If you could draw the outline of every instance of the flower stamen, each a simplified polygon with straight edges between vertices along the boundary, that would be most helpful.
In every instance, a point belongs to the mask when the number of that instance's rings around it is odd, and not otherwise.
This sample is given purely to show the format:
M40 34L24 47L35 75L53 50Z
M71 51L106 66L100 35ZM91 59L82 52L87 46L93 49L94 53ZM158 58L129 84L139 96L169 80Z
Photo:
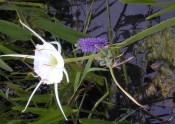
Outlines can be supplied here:
M50 66L52 65L46 64L42 64L46 66Z
M27 75L27 76L32 75L33 75L33 72L29 72Z
M45 49L35 49L32 51L40 51Z
M22 59L24 60L29 57L31 56L28 56L30 55L26 56Z

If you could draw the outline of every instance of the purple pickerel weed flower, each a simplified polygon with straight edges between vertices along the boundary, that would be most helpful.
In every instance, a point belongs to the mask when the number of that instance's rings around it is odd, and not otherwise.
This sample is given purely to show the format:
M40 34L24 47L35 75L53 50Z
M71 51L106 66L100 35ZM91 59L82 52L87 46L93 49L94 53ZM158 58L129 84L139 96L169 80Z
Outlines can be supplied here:
M78 40L78 44L79 48L83 51L81 52L100 52L100 50L99 49L95 47L95 45L100 46L98 47L103 48L107 45L108 41L107 43L108 39L106 38L82 38Z

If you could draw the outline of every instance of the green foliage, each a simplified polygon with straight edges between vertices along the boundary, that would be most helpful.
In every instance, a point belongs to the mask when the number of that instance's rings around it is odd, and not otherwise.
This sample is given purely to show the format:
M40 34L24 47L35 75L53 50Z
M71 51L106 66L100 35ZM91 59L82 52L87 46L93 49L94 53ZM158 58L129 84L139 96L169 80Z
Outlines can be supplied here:
M9 66L1 59L0 60L0 68L1 68L7 71L12 72L14 70Z
M161 11L155 13L145 19L150 19L154 17L165 13L175 9L175 2L160 2L156 0L119 0L122 2L130 4L142 4L149 5L164 6L171 6L163 10L159 10Z
M118 123L97 119L89 119L94 117L90 115L100 115L107 119L107 116L105 110L95 112L99 105L102 105L104 109L107 104L112 104L106 99L109 93L110 83L111 79L107 79L105 76L109 76L110 73L106 67L114 63L116 52L120 49L138 41L139 40L151 34L168 27L175 25L175 18L172 18L139 33L120 43L116 44L112 44L112 40L109 47L102 49L100 53L93 53L77 54L73 49L71 52L66 50L63 45L62 55L64 56L65 66L70 78L70 83L67 85L65 78L59 85L59 93L61 104L64 105L63 109L70 122L74 121L78 123L79 122L83 124L111 124ZM30 104L25 113L21 113L32 91L36 87L36 83L41 79L27 75L27 73L33 71L33 61L17 59L14 62L12 57L10 57L11 61L9 65L5 62L9 60L9 57L0 57L0 67L2 71L0 70L2 89L0 89L0 96L6 104L0 104L0 121L2 124L9 123L32 123L36 124L51 123L64 123L64 118L54 99L55 99L52 87L51 88L43 85L40 93L36 93L32 99ZM81 38L92 37L86 33L92 18L93 10L92 3L88 14L83 33L67 26L60 21L55 17L50 17L47 13L48 9L46 4L34 2L9 2L7 1L0 6L0 10L9 11L14 13L15 18L7 20L0 20L0 52L4 54L16 54L20 52L20 54L32 53L33 45L41 43L31 36L34 35L26 29L20 26L18 19L21 19L24 23L28 25L44 38L46 30L57 40L64 40L64 43L70 42L73 46ZM162 3L155 0L119 0L123 2L135 4L145 4L163 6L169 6L168 8L160 11L146 18L149 19L175 9L175 2ZM95 104L90 109L84 110L83 105L86 104L83 100L87 97L94 98L88 94L95 87L100 92L98 98L91 102L88 101L88 104L93 103ZM108 17L109 39L112 39L110 23L110 17L108 1L106 1L107 5ZM130 113L118 121L121 122L127 119L132 114ZM81 111L89 115L87 118L81 118ZM99 64L96 60L100 60ZM0 2L5 2L1 0Z
M80 119L80 123L83 124L116 124L114 122L106 121L94 119Z
M168 27L173 26L175 25L175 17L172 18L167 20L163 22L160 22L162 23L156 25L141 32L133 36L126 40L121 43L118 44L111 49L113 49L126 47L126 46L131 44L147 36L151 34L159 31L163 29Z
M31 32L30 32L15 24L4 20L0 20L0 25L1 29L0 27L0 32L12 37L16 39L17 40L19 40L26 41L30 39L32 35L31 36Z
M132 4L130 3L135 4L145 4L156 3L160 3L155 0L119 0L122 2Z
M157 16L165 13L175 9L175 5L171 6L165 9L153 14L152 15L147 17L146 19L150 19Z
M175 5L175 2L160 2L156 0L119 0L122 2L130 4L143 4L150 5L163 6L171 6Z
M73 44L75 44L77 41L78 40L81 38L91 37L89 35L85 34L82 33L71 28L66 26L60 22L51 22L47 20L41 19L43 20L38 20L34 22L37 26L53 34L54 35L56 35L60 37L60 38L65 40Z

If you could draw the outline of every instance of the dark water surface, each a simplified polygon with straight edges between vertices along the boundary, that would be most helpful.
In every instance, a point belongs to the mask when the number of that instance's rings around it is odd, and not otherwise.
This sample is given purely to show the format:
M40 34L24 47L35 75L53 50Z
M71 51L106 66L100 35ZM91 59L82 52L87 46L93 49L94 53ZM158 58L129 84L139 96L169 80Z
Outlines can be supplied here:
M128 86L126 88L132 95L144 104L149 104L149 108L147 112L143 110L139 110L128 118L126 120L133 124L150 124L175 123L174 106L174 93L173 89L174 85L174 67L168 65L172 64L160 58L153 60L148 60L146 57L148 50L141 53L137 53L133 54L133 51L136 50L135 45L130 45L129 47L123 49L122 51L125 51L125 59L126 59L134 55L136 56L136 59L131 60L126 64L129 82ZM111 24L113 35L113 43L121 42L126 39L130 37L140 31L146 29L155 25L170 18L175 16L175 11L171 11L162 15L149 20L145 20L145 18L154 13L167 7L165 7L142 5L138 5L132 4L128 5L120 2L116 0L110 0L110 8ZM59 18L67 25L71 26L75 29L82 31L87 12L90 6L90 5L83 1L73 0L75 1L62 1L61 4L54 4L54 2L50 2L50 14ZM92 18L87 33L94 37L107 37L107 30L108 24L106 8L106 4L105 0L99 0L93 4ZM109 96L108 100L118 107L112 107L112 109L106 110L109 114L108 120L113 120L118 119L126 115L132 111L137 109L137 106L133 105L127 98L123 96L119 90L114 86L117 91ZM172 72L170 77L173 83L173 84L168 87L172 87L167 95L163 97L160 90L160 86L154 86L155 90L153 94L148 94L148 89L156 79L156 75L160 75L160 72L152 67L152 65L164 65ZM123 80L121 74L123 70L115 69L116 73L118 76L119 80ZM131 108L124 111L119 110L119 108ZM56 10L58 9L62 9L62 13L57 13ZM174 0L169 0L169 2ZM169 78L165 80L170 80ZM123 82L119 82L122 83L125 85ZM136 45L138 47L140 45Z

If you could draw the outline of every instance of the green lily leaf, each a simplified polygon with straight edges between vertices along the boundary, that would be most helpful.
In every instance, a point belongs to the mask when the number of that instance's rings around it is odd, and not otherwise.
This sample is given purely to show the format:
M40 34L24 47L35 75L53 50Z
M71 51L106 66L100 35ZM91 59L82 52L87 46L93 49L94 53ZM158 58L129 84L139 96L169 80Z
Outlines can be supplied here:
M44 115L47 113L48 113L49 109L42 108L32 107L28 107L26 111L27 112L31 112L35 114L39 114ZM16 110L22 111L24 108L24 107L19 106L15 106L11 109Z
M64 120L64 118L60 110L61 109L48 109L50 110L46 112L48 113L44 113L46 114L37 121L33 122L33 124L49 124L58 123L58 121L63 120ZM64 111L66 115L69 115L75 111L73 110L69 107L66 106L62 106Z
M175 6L171 6L165 9L155 13L145 19L149 19L162 14L170 11L175 9Z
M0 96L4 97L5 99L6 97L6 96L4 92L2 92L4 91L0 89Z
M40 103L47 103L51 97L49 94L45 94L47 95L34 95L32 99L30 100L33 101ZM25 95L21 93L22 94L20 94L16 92L14 93L20 96L20 97L15 98L11 98L12 100L17 101L28 101L29 97L29 95L26 95L25 93Z
M80 123L83 124L114 124L114 122L107 121L94 119L80 119Z
M121 48L125 47L143 38L149 35L159 31L163 29L168 27L173 26L175 25L175 17L172 18L167 20L163 22L160 22L162 23L156 25L141 32L137 34L122 42L118 44L114 47L111 49Z
M2 52L6 54L17 54L15 52L7 48L0 44L0 52Z
M53 34L54 35L56 35L62 39L67 41L73 44L75 44L77 41L78 40L81 38L83 38L90 37L90 36L81 32L75 30L71 28L66 26L60 22L54 23L55 22L51 22L47 20L38 20L33 23L35 24L39 27Z
M0 120L1 124L8 124L9 120L7 120L2 117L0 117Z
M4 20L0 20L0 25L1 29L0 27L0 32L12 37L16 39L17 40L19 40L26 41L30 39L32 35L31 32L15 24Z
M126 3L159 3L155 0L119 0Z
M163 2L165 3L154 0L119 0L119 1L129 4L143 4L150 5L163 6L171 6L175 5L175 2Z
M0 60L0 68L1 68L7 71L12 72L14 70L9 66L1 59Z

